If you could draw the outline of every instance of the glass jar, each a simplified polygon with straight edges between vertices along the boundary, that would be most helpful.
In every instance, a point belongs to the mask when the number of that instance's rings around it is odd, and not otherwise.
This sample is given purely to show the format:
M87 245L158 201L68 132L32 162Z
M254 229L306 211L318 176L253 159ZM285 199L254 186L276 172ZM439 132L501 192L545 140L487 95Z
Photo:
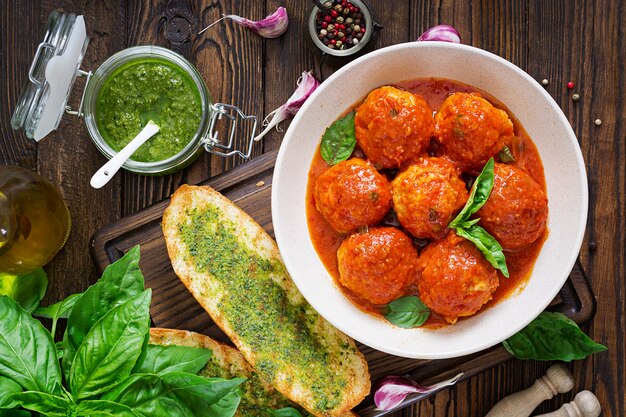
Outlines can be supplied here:
M68 209L59 193L52 184L33 171L15 166L0 166L0 272L12 275L19 275L31 272L49 262L64 245L70 233L71 223Z
M28 82L21 95L12 118L13 129L23 129L28 139L38 141L57 128L64 112L84 118L89 135L99 151L109 159L117 153L105 140L98 128L98 100L100 91L117 70L136 61L159 60L164 61L190 78L197 89L200 98L202 115L194 135L184 139L187 144L176 154L165 159L152 162L141 162L129 159L122 166L126 170L145 175L161 175L176 171L191 163L203 150L224 157L235 155L248 159L251 155L257 128L257 117L248 116L235 106L213 102L209 91L197 69L182 56L166 48L150 45L133 47L120 51L109 58L94 72L81 70L80 66L88 44L84 17L55 11L50 15L44 40L39 46L29 72ZM67 102L76 78L85 76L86 80L80 103L77 110L72 109ZM235 149L235 136L238 131L238 121L246 123L249 138L246 148L241 150ZM227 138L222 141L219 136Z
M127 170L142 174L164 174L178 170L188 165L200 154L210 127L210 123L212 100L205 83L195 67L178 54L168 49L156 46L137 46L120 51L105 61L92 76L85 90L83 113L87 129L92 140L98 149L109 159L115 156L116 152L105 140L98 127L97 101L102 88L108 79L120 68L134 62L141 62L151 59L158 59L166 61L182 71L192 79L199 94L202 114L199 125L194 135L188 139L187 145L178 153L166 159L153 162L141 162L130 159L125 162L123 166Z

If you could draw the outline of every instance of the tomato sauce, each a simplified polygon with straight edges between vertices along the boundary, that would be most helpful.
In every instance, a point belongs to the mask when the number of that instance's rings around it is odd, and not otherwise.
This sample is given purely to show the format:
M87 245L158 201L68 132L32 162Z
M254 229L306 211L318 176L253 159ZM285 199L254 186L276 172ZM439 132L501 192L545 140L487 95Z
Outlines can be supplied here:
M399 83L397 87L413 92L422 96L435 112L439 108L448 95L457 92L478 92L496 107L506 111L513 123L515 134L510 150L516 160L510 164L524 171L539 184L543 191L546 192L546 184L542 162L536 147L517 119L502 103L490 95L471 86L455 81L444 79L428 78ZM316 208L313 190L317 178L330 167L323 159L318 149L313 158L309 171L306 207L308 227L313 245L321 260L337 285L348 298L362 310L380 317L385 313L385 306L371 304L341 285L339 278L337 251L346 235L335 231L326 221ZM541 237L531 244L517 251L505 251L506 261L510 275L508 279L500 274L500 283L491 300L483 307L481 311L522 290L526 284L536 260L548 234L547 228ZM432 311L425 327L434 328L448 325L444 319ZM411 285L405 295L418 295L417 288ZM357 148L356 153L362 152Z

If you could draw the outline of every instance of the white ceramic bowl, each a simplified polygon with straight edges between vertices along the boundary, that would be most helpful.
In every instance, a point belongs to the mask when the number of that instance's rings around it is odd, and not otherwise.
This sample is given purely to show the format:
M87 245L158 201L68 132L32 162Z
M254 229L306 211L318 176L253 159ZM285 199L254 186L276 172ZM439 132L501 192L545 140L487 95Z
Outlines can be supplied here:
M577 141L568 121L558 106L541 85L519 68L494 54L470 46L439 42L413 42L384 48L368 54L346 65L327 79L307 101L291 123L279 152L273 179L272 200L273 225L277 241L288 270L299 289L312 306L334 326L365 345L395 355L414 358L437 359L461 356L494 346L523 328L548 306L565 282L579 253L587 219L588 193L585 167ZM361 311L342 294L320 260L311 242L306 220L305 201L309 166L324 131L343 112L376 87L422 77L438 77L461 81L489 93L506 105L522 124L536 145L543 161L549 201L548 237L537 260L527 285L519 292L476 315L440 329L402 329Z

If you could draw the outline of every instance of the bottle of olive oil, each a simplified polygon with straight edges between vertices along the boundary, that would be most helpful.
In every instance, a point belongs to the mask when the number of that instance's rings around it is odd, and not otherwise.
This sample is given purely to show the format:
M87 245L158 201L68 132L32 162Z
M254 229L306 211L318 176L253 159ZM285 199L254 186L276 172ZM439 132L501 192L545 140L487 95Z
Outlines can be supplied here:
M34 172L23 168L12 166L0 166L0 272L15 275L26 274L48 263L65 244L71 227L71 223L68 209L58 191L46 180Z

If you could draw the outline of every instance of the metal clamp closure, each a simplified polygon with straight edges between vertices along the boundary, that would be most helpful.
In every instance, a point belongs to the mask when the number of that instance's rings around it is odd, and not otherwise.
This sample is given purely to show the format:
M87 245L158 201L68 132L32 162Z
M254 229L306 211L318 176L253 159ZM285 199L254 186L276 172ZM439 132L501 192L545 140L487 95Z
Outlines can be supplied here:
M206 151L219 156L226 157L237 155L247 160L251 157L258 121L256 116L245 115L239 108L231 105L219 103L216 103L211 106L211 113L210 124L207 137L205 139L204 147ZM235 149L235 140L239 118L245 123L251 123L251 129L246 151ZM219 134L216 130L217 123L223 119L228 124L227 128L228 140L226 144L219 140Z
M85 82L85 86L84 86L78 110L72 110L71 106L66 105L65 110L66 113L78 116L79 117L84 117L83 109L85 94L90 80L92 76L92 71L86 72L78 68L75 76L80 77L86 76L87 78Z

